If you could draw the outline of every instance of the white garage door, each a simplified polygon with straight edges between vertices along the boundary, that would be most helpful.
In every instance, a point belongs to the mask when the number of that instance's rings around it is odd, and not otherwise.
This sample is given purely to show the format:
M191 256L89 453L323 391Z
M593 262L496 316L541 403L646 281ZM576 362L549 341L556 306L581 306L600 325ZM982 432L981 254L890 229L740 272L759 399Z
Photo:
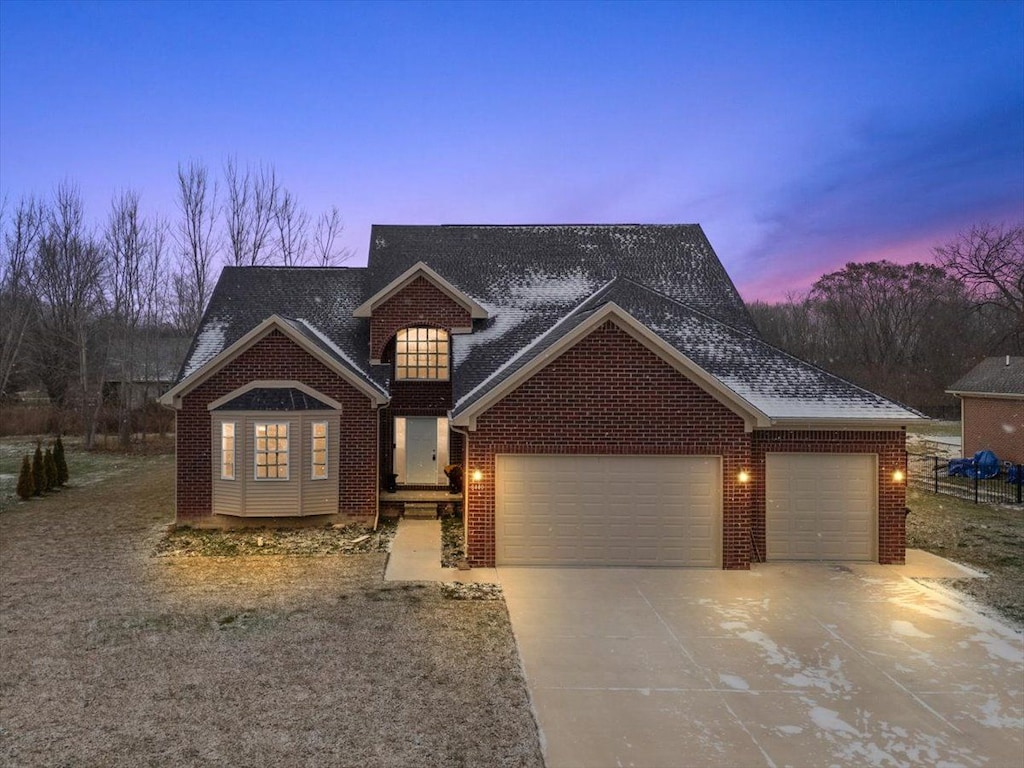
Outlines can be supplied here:
M496 457L496 560L499 565L554 565L721 566L721 463L719 457L500 455Z
M873 454L836 455L832 454L768 454L766 466L766 511L767 559L772 560L839 560L876 561L877 523L877 457Z

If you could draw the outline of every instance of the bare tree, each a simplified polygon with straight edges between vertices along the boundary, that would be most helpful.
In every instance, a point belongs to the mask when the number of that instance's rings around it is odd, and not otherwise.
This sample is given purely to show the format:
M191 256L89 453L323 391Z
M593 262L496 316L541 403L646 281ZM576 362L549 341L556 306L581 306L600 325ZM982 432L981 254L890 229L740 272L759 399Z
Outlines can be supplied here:
M212 291L211 270L218 248L215 230L218 207L218 187L216 181L211 181L207 168L201 162L193 160L186 166L178 164L178 205L180 216L175 233L178 254L177 267L172 279L174 299L172 314L174 323L181 332L191 334L197 328L206 304Z
M339 210L335 205L328 210L321 213L317 220L312 241L314 264L322 267L335 266L349 259L352 254L351 250L340 246L340 238L344 228Z
M35 282L41 302L39 347L36 351L37 373L45 384L52 400L60 406L70 405L72 392L80 412L86 448L94 445L96 415L100 400L103 361L98 359L96 342L97 319L103 312L103 250L85 227L83 203L79 189L66 181L57 187L47 219L45 231L40 240L35 266Z
M289 190L282 189L274 212L276 249L281 262L285 266L294 266L304 263L308 251L309 241L308 233L309 215L305 210L299 207L295 197Z
M23 343L29 328L36 316L37 304L32 288L34 255L42 232L46 213L44 205L31 195L20 198L9 223L3 227L3 249L0 264L0 332L0 395L7 393L13 372L23 363Z
M104 236L108 261L108 288L111 300L110 304L112 329L107 338L115 347L113 356L118 380L117 395L118 434L122 448L129 447L132 433L131 412L136 402L135 383L140 377L140 326L150 298L146 292L154 287L152 277L148 273L152 266L152 233L149 226L141 217L138 193L126 190L113 200Z
M1019 352L1024 346L1024 222L1015 226L980 224L960 233L949 242L934 249L937 260L950 274L962 281L979 307L990 306L1007 313L1013 318L1013 327L1002 339L1012 343Z
M229 157L224 166L227 199L224 206L226 227L230 249L229 264L236 266L256 266L266 263L270 255L267 250L278 202L280 188L274 167L261 164L254 169L247 165L244 171L240 169L236 159Z

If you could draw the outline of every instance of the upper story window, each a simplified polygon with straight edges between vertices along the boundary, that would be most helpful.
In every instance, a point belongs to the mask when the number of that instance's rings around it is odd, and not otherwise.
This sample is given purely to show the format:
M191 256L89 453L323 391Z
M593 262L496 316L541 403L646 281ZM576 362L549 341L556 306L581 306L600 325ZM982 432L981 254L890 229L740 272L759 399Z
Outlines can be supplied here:
M395 375L397 380L447 380L449 376L449 337L447 332L441 329L429 327L414 327L397 331L395 354Z
M289 442L288 435L289 427L288 423L255 423L255 479L276 479L287 480L289 476Z

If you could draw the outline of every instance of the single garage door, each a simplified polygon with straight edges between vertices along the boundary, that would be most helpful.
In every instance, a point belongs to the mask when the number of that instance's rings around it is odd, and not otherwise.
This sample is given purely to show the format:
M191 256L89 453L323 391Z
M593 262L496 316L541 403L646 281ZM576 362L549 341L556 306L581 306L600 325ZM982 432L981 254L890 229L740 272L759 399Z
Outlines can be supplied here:
M772 560L835 560L872 561L877 559L877 457L873 454L768 454L766 465L766 511L767 559Z
M720 457L501 455L496 457L496 560L499 565L721 566L721 466Z

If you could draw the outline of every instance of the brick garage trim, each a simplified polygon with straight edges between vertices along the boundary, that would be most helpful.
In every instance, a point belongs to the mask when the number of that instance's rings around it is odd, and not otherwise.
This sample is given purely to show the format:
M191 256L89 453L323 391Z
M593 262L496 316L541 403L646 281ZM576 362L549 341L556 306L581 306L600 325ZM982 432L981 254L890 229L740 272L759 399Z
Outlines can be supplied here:
M372 400L278 330L272 330L182 397L177 416L176 444L177 454L176 512L178 521L199 524L211 520L213 465L210 403L254 380L263 379L283 379L299 381L341 403L341 447L335 466L339 475L340 489L337 512L341 516L372 523L377 512L377 432L378 414Z
M970 457L980 450L990 450L1001 460L1024 464L1024 398L992 397L961 395L962 443L962 455Z
M495 456L499 454L654 455L709 455L722 457L722 560L724 569L749 568L750 486L738 483L737 474L750 463L750 433L745 431L744 420L612 322L605 322L476 418L476 431L470 431L466 447L466 477L474 470L482 470L482 481L468 483L466 513L468 560L478 568L495 565Z
M370 320L370 358L375 361L382 359L386 346L399 330L413 326L427 326L441 328L451 334L455 329L472 328L472 318L469 311L430 281L420 275L373 310Z
M753 434L751 456L753 506L750 517L753 535L759 553L766 553L766 454L774 453L876 454L878 458L877 512L878 516L878 561L883 564L901 564L905 563L906 539L905 522L906 482L895 483L892 479L892 471L897 468L906 472L905 432L901 430L880 431L804 430L757 430Z

